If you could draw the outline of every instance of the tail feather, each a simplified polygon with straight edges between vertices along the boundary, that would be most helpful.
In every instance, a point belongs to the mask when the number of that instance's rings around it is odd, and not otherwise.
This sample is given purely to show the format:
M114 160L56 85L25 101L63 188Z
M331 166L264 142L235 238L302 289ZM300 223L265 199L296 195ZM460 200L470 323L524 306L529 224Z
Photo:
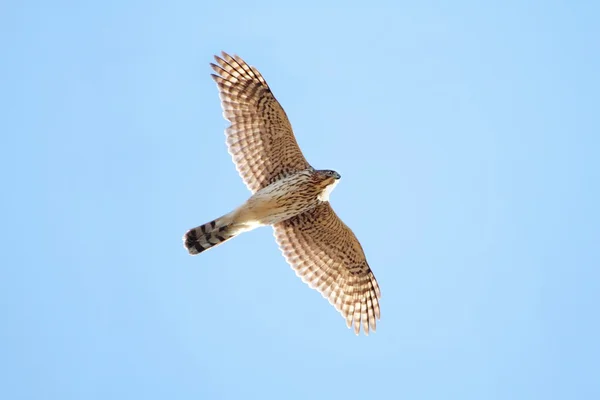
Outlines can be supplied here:
M204 251L223 243L228 240L236 236L239 232L239 230L235 228L233 224L229 223L228 224L223 217L187 231L183 238L185 248L186 248L191 255L196 255Z

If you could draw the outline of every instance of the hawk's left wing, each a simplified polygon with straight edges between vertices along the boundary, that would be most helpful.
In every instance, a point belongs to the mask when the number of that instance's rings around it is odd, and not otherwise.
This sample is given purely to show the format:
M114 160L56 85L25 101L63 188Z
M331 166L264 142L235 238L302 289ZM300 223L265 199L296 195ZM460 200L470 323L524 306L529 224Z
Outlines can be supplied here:
M376 319L380 318L379 299L381 295L377 282L366 260L362 247L353 233L335 213L328 202L324 202L315 208L283 222L274 225L274 234L284 256L300 278L312 288L317 290L334 305L346 320L349 328L354 320L354 330L357 335L362 324L365 334L376 330Z

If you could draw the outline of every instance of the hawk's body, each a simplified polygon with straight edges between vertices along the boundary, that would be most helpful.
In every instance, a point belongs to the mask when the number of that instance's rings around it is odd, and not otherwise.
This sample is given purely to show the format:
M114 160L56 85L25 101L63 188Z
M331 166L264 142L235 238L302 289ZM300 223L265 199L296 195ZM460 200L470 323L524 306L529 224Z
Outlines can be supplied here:
M380 317L379 304L380 291L374 276L368 265L362 248L353 233L337 216L329 204L329 194L340 178L338 173L328 170L315 170L308 164L295 140L291 126L284 111L272 94L266 82L255 68L251 67L238 57L222 53L222 57L215 57L218 65L211 64L217 75L212 75L219 88L224 115L232 124L226 131L228 147L238 171L253 195L237 209L215 220L188 231L184 237L185 245L189 252L194 255L220 244L243 232L265 225L274 225L276 239L286 259L302 280L321 292L344 316L349 327L353 324L357 335L362 324L365 333L376 329L376 320Z

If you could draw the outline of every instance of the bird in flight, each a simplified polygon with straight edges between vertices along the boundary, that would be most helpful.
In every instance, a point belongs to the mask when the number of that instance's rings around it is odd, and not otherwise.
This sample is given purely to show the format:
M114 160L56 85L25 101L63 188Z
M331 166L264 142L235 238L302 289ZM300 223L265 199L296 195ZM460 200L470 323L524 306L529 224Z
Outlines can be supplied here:
M304 282L321 293L344 316L348 328L353 327L357 336L362 328L365 334L376 330L376 320L380 318L380 289L357 238L335 213L329 202L329 195L340 179L340 175L335 171L314 169L305 159L295 139L292 127L284 110L274 96L265 80L257 69L238 57L222 52L221 56L215 56L216 64L210 64L215 73L211 75L217 84L224 116L231 124L225 131L228 150L241 177L252 194L248 200L236 209L214 220L187 231L183 238L185 247L192 256L225 242L240 234L265 225L273 225L275 238L286 260Z

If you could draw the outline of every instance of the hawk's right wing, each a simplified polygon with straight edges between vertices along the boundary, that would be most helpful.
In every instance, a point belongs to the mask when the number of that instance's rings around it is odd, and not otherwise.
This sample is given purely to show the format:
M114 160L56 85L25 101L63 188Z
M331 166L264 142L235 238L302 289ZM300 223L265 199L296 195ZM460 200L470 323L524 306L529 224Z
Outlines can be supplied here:
M317 290L334 305L346 320L348 328L354 320L354 330L357 335L362 325L365 334L376 330L376 319L380 318L379 299L381 295L377 282L366 260L362 247L353 233L335 213L328 202L324 202L315 208L273 226L275 237L284 256L300 278L312 288Z
M254 192L291 173L310 168L295 139L291 125L284 110L275 98L266 82L256 68L250 66L239 57L222 52L222 57L214 56L218 65L210 64L217 75L212 75L218 86L224 116L232 125L226 129L226 140L229 151L240 175L249 189Z

